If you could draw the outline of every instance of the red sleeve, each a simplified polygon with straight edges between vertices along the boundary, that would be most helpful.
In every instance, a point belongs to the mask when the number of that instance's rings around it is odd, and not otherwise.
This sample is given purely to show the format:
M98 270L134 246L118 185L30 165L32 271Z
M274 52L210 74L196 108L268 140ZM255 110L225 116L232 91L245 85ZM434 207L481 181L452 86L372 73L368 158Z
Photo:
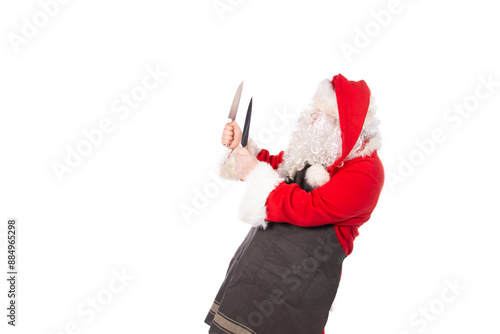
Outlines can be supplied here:
M348 162L334 174L326 184L309 192L304 191L296 184L288 184L281 182L269 195L266 202L267 214L266 220L276 222L286 222L300 226L316 226L330 224L345 226L360 225L368 220L378 200L383 184L384 176L382 164L376 155L368 158L360 158Z
M262 149L256 156L259 161L267 162L269 164L274 168L272 169L277 169L283 158L284 151L282 151L277 155L270 155L269 151L264 149Z

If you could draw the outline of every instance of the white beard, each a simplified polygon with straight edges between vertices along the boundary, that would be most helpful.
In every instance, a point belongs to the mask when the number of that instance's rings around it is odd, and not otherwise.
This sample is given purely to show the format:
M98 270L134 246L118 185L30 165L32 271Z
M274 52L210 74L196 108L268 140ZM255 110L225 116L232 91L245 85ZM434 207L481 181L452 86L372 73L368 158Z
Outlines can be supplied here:
M319 111L314 104L310 104L299 116L295 130L292 132L288 147L284 152L283 160L277 169L280 177L293 179L298 171L302 170L308 162L309 165L320 164L326 168L334 163L342 154L342 146L341 131L338 119L329 114ZM363 149L363 142L368 140L378 135L378 119L375 119L365 126L361 134L351 152L344 160L349 160L356 156ZM316 119L312 119L315 115Z
M284 152L283 161L278 168L278 172L282 178L289 177L294 178L297 171L303 169L308 162L310 165L317 164L321 164L324 166L329 166L340 156L342 147L340 126L337 119L330 115L319 111L311 103L300 115L295 130L292 132L288 147ZM312 119L316 114L316 120Z

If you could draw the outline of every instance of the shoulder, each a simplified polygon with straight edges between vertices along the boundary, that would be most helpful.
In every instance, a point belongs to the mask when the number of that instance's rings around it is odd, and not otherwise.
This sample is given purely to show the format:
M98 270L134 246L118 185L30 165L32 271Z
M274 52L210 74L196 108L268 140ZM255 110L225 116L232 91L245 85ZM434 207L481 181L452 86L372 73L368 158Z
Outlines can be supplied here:
M362 157L358 157L351 160L345 161L341 167L333 169L330 173L332 179L339 178L347 178L355 180L364 181L377 184L381 188L384 182L385 175L383 165L376 151L373 151L370 155Z

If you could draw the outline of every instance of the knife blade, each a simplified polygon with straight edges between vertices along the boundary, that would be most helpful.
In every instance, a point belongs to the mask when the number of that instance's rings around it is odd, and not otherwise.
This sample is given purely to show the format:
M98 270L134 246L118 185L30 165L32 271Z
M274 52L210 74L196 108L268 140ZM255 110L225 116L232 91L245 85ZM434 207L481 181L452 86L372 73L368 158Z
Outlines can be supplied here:
M252 97L249 104L247 112L245 121L244 128L242 132L242 136L241 145L246 148L247 146L249 134L250 125L252 110L252 105L253 97Z
M242 80L235 94L230 110L228 117L230 120L231 118L231 122L235 120L236 118L237 113L240 100L242 94L243 82Z

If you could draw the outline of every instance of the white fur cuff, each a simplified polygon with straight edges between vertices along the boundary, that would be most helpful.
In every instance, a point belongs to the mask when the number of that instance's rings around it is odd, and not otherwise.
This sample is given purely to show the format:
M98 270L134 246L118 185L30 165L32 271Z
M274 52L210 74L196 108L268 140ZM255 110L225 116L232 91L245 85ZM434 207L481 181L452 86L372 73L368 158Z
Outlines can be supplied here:
M232 151L231 149L225 149L223 155L219 164L219 176L224 179L236 181L240 180L239 179L235 171L235 163L234 154L236 153L236 149Z
M257 166L249 173L246 179L247 187L243 197L239 212L239 218L243 221L254 226L258 226L264 229L268 226L265 220L267 216L266 201L270 193L283 181L272 167L272 166L265 162L258 162Z
M223 155L219 164L219 176L224 179L238 181L239 179L235 171L235 166L234 155L236 152L237 148L231 152L231 149L225 149ZM248 139L247 147L255 157L262 150L252 138Z

